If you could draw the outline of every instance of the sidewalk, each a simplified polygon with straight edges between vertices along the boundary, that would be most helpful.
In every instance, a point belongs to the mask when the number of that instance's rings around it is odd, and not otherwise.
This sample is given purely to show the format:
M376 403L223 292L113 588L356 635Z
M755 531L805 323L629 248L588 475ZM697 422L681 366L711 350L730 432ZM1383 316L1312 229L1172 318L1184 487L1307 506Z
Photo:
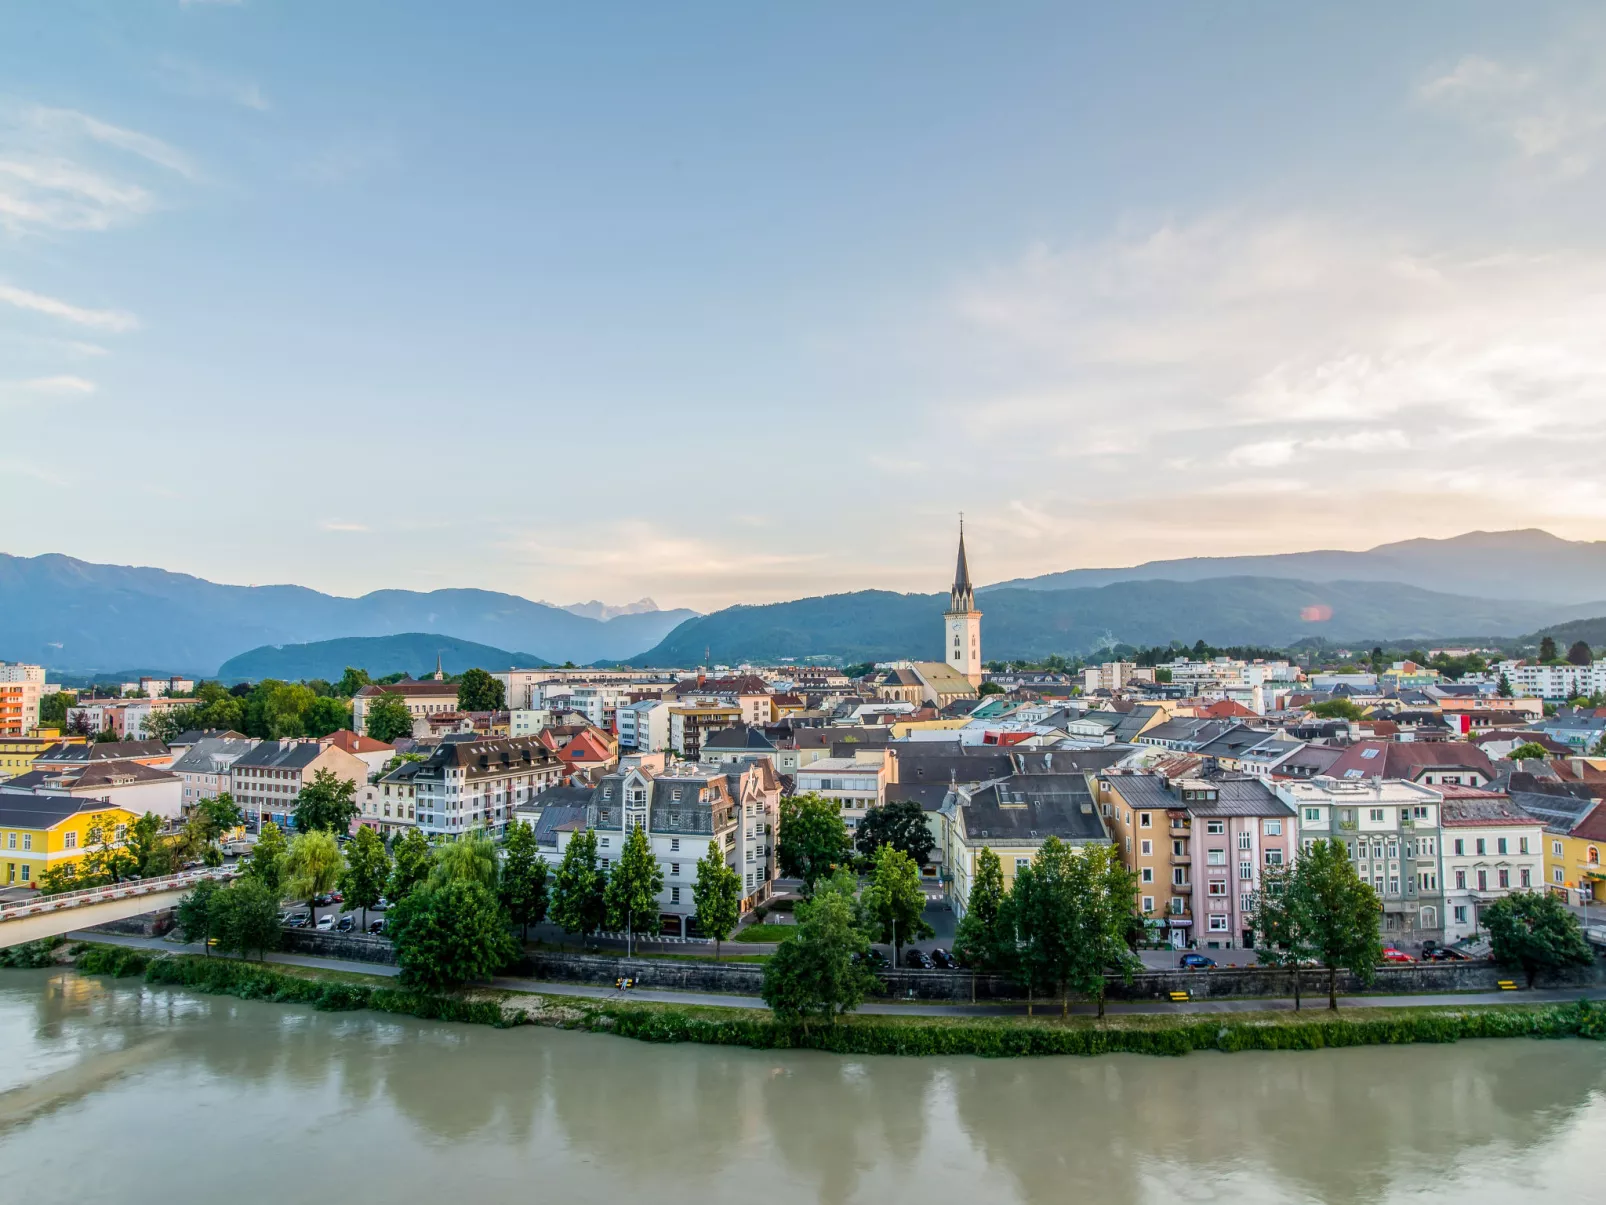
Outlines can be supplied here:
M646 989L621 992L607 985L541 981L521 978L495 978L490 986L515 992L597 999L623 999L662 1004L749 1009L766 1009L761 997ZM1339 996L1339 1005L1344 1008L1384 1008L1510 1004L1569 1003L1579 999L1606 1000L1605 986L1587 989L1383 996ZM1176 1003L1165 1001L1110 1001L1105 1008L1108 1015L1222 1014L1294 1010L1292 997L1224 1000L1201 1000ZM1024 1016L1028 1011L1025 1002L950 1004L868 1001L857 1012L868 1015L911 1016ZM269 953L266 962L391 977L399 973L396 967L291 954ZM68 935L73 940L194 954L203 953L199 944L182 945L157 938L79 932ZM1304 1011L1315 1017L1326 1010L1325 996L1305 996ZM1047 1018L1058 1014L1058 1000L1044 999L1036 1002L1036 1014ZM1080 1016L1097 1014L1094 1004L1075 1002L1069 1011Z

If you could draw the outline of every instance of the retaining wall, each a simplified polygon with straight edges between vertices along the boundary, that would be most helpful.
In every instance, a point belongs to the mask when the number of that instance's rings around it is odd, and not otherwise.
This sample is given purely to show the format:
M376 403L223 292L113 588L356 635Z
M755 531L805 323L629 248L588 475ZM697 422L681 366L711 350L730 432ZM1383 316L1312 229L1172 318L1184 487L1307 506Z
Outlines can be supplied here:
M394 964L396 960L394 948L389 941L381 937L362 934L345 934L285 928L280 950L292 953L373 963Z

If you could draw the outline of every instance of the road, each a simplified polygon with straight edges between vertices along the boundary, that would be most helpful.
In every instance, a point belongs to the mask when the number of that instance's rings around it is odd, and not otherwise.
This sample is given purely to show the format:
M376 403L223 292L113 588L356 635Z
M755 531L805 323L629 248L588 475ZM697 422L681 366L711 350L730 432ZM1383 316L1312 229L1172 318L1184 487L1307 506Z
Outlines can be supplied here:
M523 993L598 999L629 999L643 1002L710 1007L765 1009L762 999L752 996L643 989L620 992L604 985L552 982L500 976L490 986ZM1455 1006L1521 1003L1568 1003L1583 997L1606 1000L1606 986L1586 990L1555 990L1429 995L1339 996L1339 1005L1345 1008ZM1105 1009L1109 1015L1222 1014L1294 1010L1292 997L1240 1000L1200 1000L1177 1003L1162 1001L1110 1001ZM868 1015L911 1016L996 1016L1027 1015L1025 1002L962 1004L872 1002L865 1003L858 1011ZM395 978L397 967L294 954L270 953L267 962ZM200 954L204 952L198 942L187 945L164 939L80 932L68 935L73 939L128 947ZM1306 1012L1319 1013L1324 1005L1321 997L1305 997ZM1072 1003L1071 1012L1080 1016L1097 1013L1092 1004ZM1037 1003L1037 1015L1052 1015L1057 1005L1051 1000Z

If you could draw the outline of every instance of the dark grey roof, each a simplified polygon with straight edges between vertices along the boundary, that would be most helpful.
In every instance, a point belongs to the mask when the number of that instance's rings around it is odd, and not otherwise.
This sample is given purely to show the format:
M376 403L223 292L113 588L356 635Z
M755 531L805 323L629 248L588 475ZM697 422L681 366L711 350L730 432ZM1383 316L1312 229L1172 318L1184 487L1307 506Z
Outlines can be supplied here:
M0 787L0 827L27 829L46 829L76 814L103 810L120 805L106 803L101 800L58 795L36 795L24 790L12 790L9 783Z
M306 767L324 751L318 741L280 741L268 740L262 742L235 762L235 768L284 768L301 769Z
M555 848L558 842L557 831L563 826L577 823L583 828L586 820L587 808L583 805L558 804L545 808L535 826L535 837L538 845Z
M414 776L416 781L444 781L447 769L461 769L471 779L529 768L549 768L558 761L537 737L489 738L461 734L468 739L445 740L431 752Z
M1192 814L1212 816L1249 816L1290 817L1296 814L1292 807L1278 798L1264 782L1250 778L1220 778L1191 783L1191 787L1216 787L1218 794L1217 800L1185 800L1184 805Z
M938 783L945 785L956 782L962 784L977 783L1011 774L1014 768L1008 753L995 746L983 746L989 751L986 755L952 754L944 756L906 756L904 743L899 743L896 747L898 781L912 785Z
M762 729L744 724L739 724L712 732L702 739L701 748L705 751L722 751L737 750L761 752L774 750L775 746Z
M1083 771L1099 771L1116 764L1135 751L1132 745L1114 744L1088 749L1057 749L1031 750L1011 749L1008 756L1015 772L1021 774L1065 774Z
M525 807L578 806L584 807L590 803L595 792L595 787L590 785L554 785L545 788L534 796Z
M1513 804L1555 831L1568 831L1586 816L1597 802L1593 797L1577 792L1513 790L1509 795Z
M91 763L161 756L168 752L167 747L159 740L97 742L86 744L61 743L49 746L40 753L36 760L52 764L73 765L86 765Z
M949 790L949 784L945 782L922 782L920 783L890 783L885 786L883 796L885 803L916 802L926 811L933 812L940 810Z
M1038 842L1051 836L1076 844L1107 842L1109 838L1085 781L1080 775L1016 775L978 789L957 811L967 840Z
M227 771L236 761L253 748L256 743L248 738L228 739L206 736L198 739L170 768L175 773L217 774Z

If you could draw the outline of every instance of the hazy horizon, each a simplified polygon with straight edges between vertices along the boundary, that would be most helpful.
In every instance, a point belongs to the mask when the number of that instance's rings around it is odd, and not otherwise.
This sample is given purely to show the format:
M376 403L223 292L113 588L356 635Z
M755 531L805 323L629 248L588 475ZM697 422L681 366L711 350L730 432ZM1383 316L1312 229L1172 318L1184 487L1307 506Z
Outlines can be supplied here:
M1586 3L1298 6L820 5L791 10L712 3L566 10L506 3L293 5L265 0L23 0L0 14L0 495L8 552L157 567L233 584L289 582L337 594L466 586L556 601L641 599L700 610L873 587L930 593L946 587L960 510L979 583L1160 559L1367 548L1394 540L1535 527L1575 540L1602 534L1606 396L1606 17Z

